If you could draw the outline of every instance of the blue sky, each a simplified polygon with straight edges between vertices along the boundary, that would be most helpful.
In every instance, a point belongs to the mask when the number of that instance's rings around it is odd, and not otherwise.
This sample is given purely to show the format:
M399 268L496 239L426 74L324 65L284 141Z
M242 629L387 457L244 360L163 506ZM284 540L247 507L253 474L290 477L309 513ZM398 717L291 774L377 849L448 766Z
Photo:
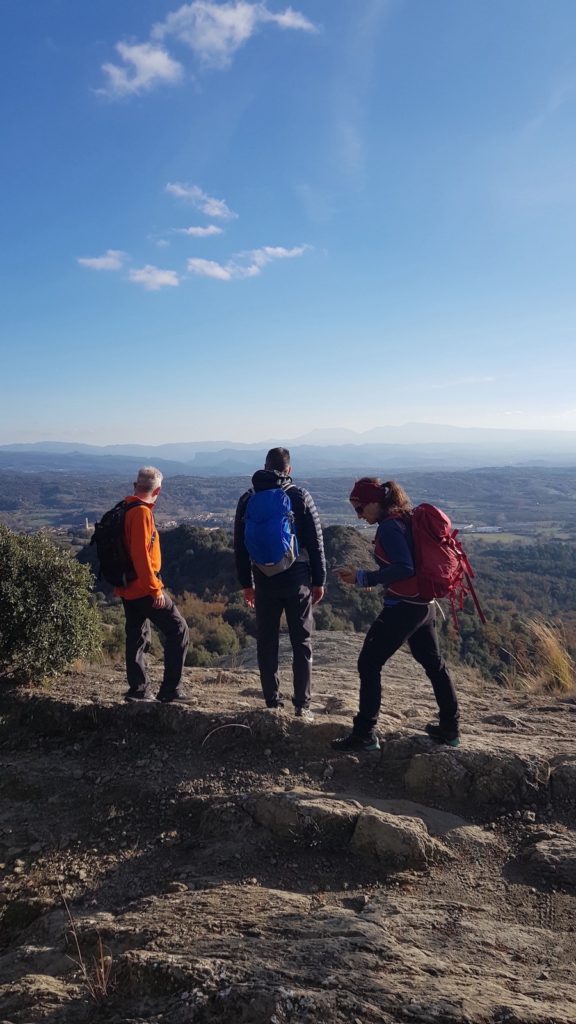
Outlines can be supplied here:
M312 0L237 2L146 0L3 0L2 63L7 83L0 99L3 245L0 252L2 376L0 443L53 439L98 443L293 437L317 427L345 427L360 430L412 421L513 428L576 429L575 366L576 134L576 4L569 0Z

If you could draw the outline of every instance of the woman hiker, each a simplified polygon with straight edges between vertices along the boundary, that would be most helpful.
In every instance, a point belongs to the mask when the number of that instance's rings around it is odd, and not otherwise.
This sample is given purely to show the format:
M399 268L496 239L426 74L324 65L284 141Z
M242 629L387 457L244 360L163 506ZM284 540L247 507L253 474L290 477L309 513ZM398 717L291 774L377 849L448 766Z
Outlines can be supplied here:
M350 501L359 517L371 525L377 524L374 553L378 568L373 571L346 567L335 570L341 581L347 584L368 588L382 584L386 588L383 608L367 633L358 662L360 681L359 710L353 721L353 728L350 734L332 742L332 748L342 751L374 751L380 748L376 730L381 703L381 669L388 659L406 642L414 659L423 667L431 682L439 709L439 724L426 725L427 734L434 740L454 746L459 745L458 703L451 677L440 653L435 622L435 603L419 599L411 532L411 502L401 486L393 480L383 484L376 478L363 477L356 482L350 495Z

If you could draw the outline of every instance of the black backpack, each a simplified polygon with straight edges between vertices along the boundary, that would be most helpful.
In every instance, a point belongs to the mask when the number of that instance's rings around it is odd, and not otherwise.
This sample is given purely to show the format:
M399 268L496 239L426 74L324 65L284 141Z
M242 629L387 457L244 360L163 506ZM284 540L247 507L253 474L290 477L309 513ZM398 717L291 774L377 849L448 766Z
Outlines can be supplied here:
M135 571L124 541L124 522L127 511L138 506L147 503L140 501L128 502L123 500L103 515L101 520L95 523L94 533L90 543L95 545L100 568L99 577L103 577L106 581L114 586L125 586L138 577Z

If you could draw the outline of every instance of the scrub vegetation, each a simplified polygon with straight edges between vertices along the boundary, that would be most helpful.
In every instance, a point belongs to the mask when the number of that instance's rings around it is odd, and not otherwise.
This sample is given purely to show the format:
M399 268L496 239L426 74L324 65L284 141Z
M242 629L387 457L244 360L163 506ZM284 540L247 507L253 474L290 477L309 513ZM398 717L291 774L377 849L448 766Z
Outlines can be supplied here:
M92 578L90 570L41 534L29 536L12 533L6 526L0 526L0 674L21 681L40 680L57 673L76 658L94 658L100 651L100 620L91 594Z

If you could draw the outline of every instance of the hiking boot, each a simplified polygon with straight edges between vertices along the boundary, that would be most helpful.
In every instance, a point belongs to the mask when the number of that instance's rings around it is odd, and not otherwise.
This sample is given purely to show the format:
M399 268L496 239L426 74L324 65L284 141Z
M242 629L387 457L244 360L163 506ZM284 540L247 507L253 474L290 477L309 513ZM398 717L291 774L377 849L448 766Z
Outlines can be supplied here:
M370 736L366 737L358 735L353 732L348 735L331 741L331 746L334 750L343 752L356 751L363 751L374 752L380 750L380 743L377 736Z
M296 717L308 723L313 723L315 720L315 715L310 709L306 708L301 708L297 707L294 712Z
M186 705L190 705L194 703L194 700L186 695L184 690L177 690L171 694L170 693L166 694L161 691L158 694L156 700L163 703L176 703Z
M141 693L128 691L124 694L124 698L123 698L125 702L153 702L155 698L151 693L147 692Z
M429 723L425 726L425 730L429 737L436 742L454 747L460 746L460 737L458 728L447 728L437 724Z

